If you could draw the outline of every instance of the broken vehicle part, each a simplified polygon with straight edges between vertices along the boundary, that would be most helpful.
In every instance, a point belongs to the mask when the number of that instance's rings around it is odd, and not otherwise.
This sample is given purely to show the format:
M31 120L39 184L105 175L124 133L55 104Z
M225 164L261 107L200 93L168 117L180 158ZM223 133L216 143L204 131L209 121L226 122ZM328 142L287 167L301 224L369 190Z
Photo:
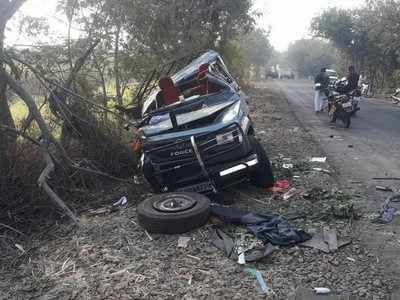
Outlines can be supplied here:
M210 210L210 201L206 196L195 193L164 193L166 194L155 195L141 202L137 208L137 214L139 223L142 227L150 232L157 233L173 234L178 233L183 233L203 225L208 221Z
M334 252L339 248L340 248L351 243L351 240L347 239L338 239L335 229L328 230L324 229L318 232L312 236L312 238L300 244L302 246L317 249L325 253L329 253Z
M223 230L219 228L215 228L213 231L211 236L213 245L224 252L227 257L235 261L238 261L238 251L236 251L238 241L227 234ZM269 256L275 251L279 249L279 248L270 244L265 245L267 246L257 247L258 246L239 252L244 254L244 262L254 262L262 259Z

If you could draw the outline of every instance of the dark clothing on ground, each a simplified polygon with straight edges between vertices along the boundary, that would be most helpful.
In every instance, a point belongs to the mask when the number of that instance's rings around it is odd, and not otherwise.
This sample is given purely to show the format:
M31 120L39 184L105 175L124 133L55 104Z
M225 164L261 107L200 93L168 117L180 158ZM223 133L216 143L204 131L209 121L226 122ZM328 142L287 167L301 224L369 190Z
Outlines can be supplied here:
M308 240L312 237L305 232L297 229L285 219L279 215L271 213L261 214L244 212L237 209L214 205L211 209L212 213L213 214L222 220L227 223L240 224L247 225L248 229L253 232L254 235L265 243L269 242L274 245L283 245L287 246L303 242Z

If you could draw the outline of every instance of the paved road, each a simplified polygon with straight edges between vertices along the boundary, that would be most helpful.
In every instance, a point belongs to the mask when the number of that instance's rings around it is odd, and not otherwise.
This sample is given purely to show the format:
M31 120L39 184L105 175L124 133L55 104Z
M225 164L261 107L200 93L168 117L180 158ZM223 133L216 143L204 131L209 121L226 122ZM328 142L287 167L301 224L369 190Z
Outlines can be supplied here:
M273 85L278 87L287 98L292 108L299 119L306 127L310 129L326 152L330 154L342 173L349 179L369 181L373 177L400 177L400 107L394 106L389 102L381 100L364 99L360 105L361 109L356 117L352 118L352 124L349 130L342 127L340 120L336 127L329 124L327 113L316 115L313 111L313 86L311 81L289 80L273 81Z
M376 99L364 99L361 104L361 108L357 116L353 118L351 127L347 130L340 124L333 126L329 123L328 113L317 114L313 113L313 85L311 81L289 80L274 80L266 83L270 88L277 89L288 99L289 105L299 120L317 141L327 155L330 165L335 166L339 181L350 189L354 188L365 196L358 200L358 206L363 210L363 217L354 227L356 236L365 243L366 247L374 252L381 265L388 277L397 280L400 275L400 261L398 257L400 250L400 215L396 215L393 221L386 225L374 225L368 217L379 210L384 200L391 193L375 192L376 185L390 186L400 191L400 181L376 181L371 179L375 177L400 177L400 107L394 106L389 102ZM400 299L400 285L394 289L393 299ZM363 183L356 187L351 181L359 181Z

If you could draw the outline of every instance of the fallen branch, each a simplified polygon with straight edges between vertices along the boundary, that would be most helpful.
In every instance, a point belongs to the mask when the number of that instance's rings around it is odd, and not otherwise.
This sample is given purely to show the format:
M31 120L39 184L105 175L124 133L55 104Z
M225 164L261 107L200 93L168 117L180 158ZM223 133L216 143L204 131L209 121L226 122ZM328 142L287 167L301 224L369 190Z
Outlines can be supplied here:
M55 167L54 163L48 151L48 142L44 140L41 144L41 148L43 152L43 156L46 163L46 166L39 177L38 182L39 187L43 189L47 193L51 200L53 200L69 217L73 220L75 224L79 225L79 221L76 216L62 200L51 188L47 182L47 180L50 176L51 172L53 172Z
M77 224L79 224L78 218L74 214L61 199L51 188L47 183L47 179L54 170L55 166L48 150L49 143L54 143L66 162L72 165L72 163L64 149L52 135L37 107L34 100L24 88L6 72L4 70L0 70L0 77L7 82L10 87L25 103L28 107L30 113L38 125L42 135L41 148L46 165L45 169L42 172L38 180L38 186L45 191L52 201L53 201Z
M18 230L8 225L1 223L0 222L0 226L2 226L8 229L21 235L26 236L25 234Z

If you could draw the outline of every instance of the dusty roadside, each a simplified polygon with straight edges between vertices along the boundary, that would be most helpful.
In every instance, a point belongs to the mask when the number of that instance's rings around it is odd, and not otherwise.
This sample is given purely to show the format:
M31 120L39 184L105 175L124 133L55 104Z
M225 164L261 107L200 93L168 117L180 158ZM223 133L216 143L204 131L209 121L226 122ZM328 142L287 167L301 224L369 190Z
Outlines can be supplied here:
M243 267L225 257L222 252L213 246L210 239L211 223L184 235L192 238L186 248L177 248L178 235L148 235L138 226L135 211L136 204L146 196L147 189L139 185L130 188L128 206L116 209L101 207L82 216L83 226L77 230L68 225L55 226L48 231L29 240L15 240L24 250L15 249L15 255L1 259L0 274L0 299L239 299L258 299L263 298L256 280L243 271ZM351 243L328 255L316 249L298 247L282 248L264 259L249 266L260 270L274 294L266 298L275 299L313 299L312 287L329 287L332 291L331 299L389 299L390 291L396 289L396 280L385 273L376 257L358 237L354 227L360 202L356 195L342 192L336 177L335 169L327 163L310 163L307 158L325 156L321 149L292 113L285 98L277 91L258 86L248 91L257 136L265 147L274 165L276 175L280 179L289 179L291 186L304 192L284 201L281 194L274 195L245 183L226 193L226 198L234 198L235 206L254 212L272 211L283 215L300 228L313 233L324 227L335 229L340 239L351 239ZM251 238L244 227L229 227L229 232L236 237ZM293 164L293 168L287 169L282 167L284 163ZM330 172L317 171L313 168L325 169Z

